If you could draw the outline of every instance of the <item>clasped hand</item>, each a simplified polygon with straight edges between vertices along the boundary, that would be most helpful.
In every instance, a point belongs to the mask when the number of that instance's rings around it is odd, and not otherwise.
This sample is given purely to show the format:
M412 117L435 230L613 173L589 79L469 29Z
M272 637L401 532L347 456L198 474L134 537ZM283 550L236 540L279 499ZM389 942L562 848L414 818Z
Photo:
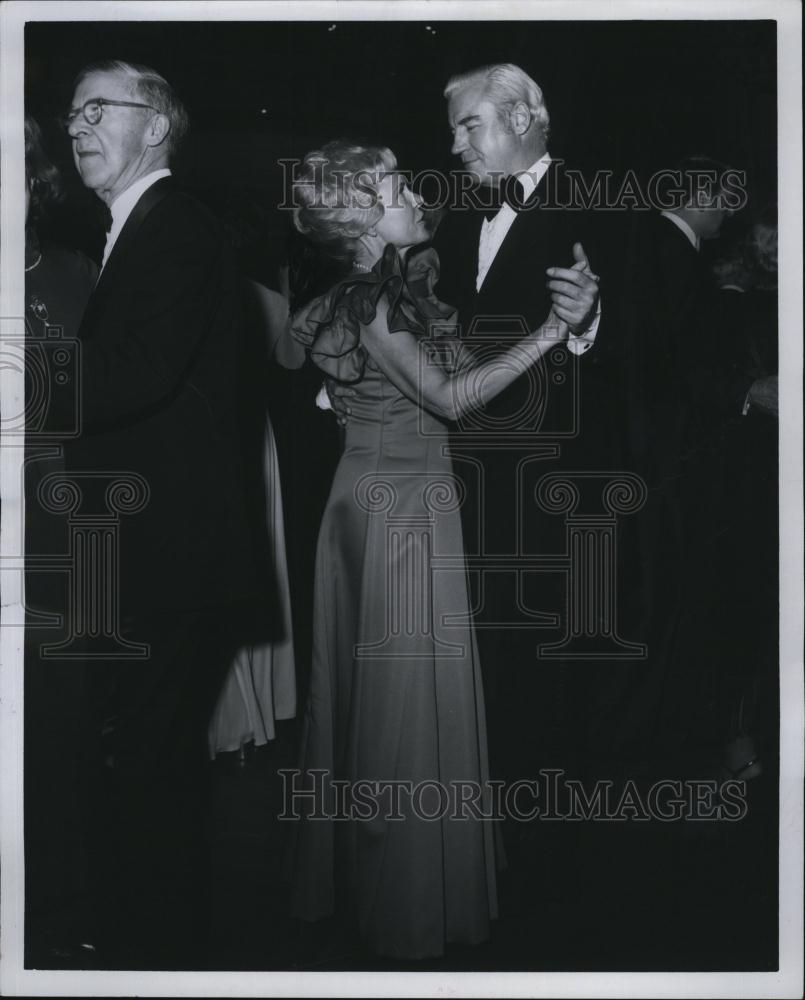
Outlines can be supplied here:
M581 243L575 243L573 247L574 265L570 268L550 267L546 272L550 279L546 285L551 293L553 316L567 325L571 334L577 335L586 331L591 324L597 310L600 294L598 284L598 276L593 273Z
M546 325L558 332L558 339L565 339L569 333L579 335L588 329L596 313L599 299L598 277L592 271L581 242L573 245L574 264L569 268L550 267L547 271L550 279L547 285L551 293L552 308ZM345 427L351 413L349 398L355 396L355 390L328 378L325 383L327 396L340 424Z

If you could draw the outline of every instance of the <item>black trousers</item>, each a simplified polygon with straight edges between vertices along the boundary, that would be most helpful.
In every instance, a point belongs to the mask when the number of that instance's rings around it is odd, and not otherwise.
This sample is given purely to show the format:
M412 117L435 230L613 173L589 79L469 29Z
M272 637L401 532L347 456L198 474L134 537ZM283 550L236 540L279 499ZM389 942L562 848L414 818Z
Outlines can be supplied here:
M89 777L95 766L85 718L86 672L83 661L46 658L42 649L65 638L64 628L52 628L30 619L25 638L24 828L25 832L25 931L26 965L39 965L53 947L81 942L91 937L92 905L88 895L88 821L90 812Z
M126 637L151 647L147 660L105 660L87 664L86 714L95 744L95 770L90 776L91 895L95 905L102 941L114 967L187 968L202 966L209 915L208 780L207 725L223 680L238 643L236 616L228 609L209 609L176 613L161 612L133 617L125 624Z

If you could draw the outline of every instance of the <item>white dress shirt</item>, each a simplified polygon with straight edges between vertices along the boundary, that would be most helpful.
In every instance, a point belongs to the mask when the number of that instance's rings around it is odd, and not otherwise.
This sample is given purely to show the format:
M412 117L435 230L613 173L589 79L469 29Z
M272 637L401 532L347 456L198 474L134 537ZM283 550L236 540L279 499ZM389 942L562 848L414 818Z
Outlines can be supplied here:
M482 224L479 243L476 291L480 289L495 258L518 214L509 204L504 204L496 215L491 219L485 219ZM550 156L547 152L526 170L516 175L523 192L522 202L527 202L546 173L551 162ZM571 336L567 346L573 354L583 354L593 345L600 320L601 306L600 299L596 314L587 330L578 336ZM555 266L562 266L558 261Z
M700 239L685 220L671 212L664 210L659 214L668 219L683 233L696 251L700 252L701 243Z
M154 171L140 178L118 196L113 202L110 207L112 222L110 229L107 235L101 268L103 269L127 220L138 201L145 191L162 178L171 175L171 169L163 168Z
M484 280L503 242L518 214L509 204L504 204L492 219L485 219L482 224L479 245L476 290L480 290ZM550 155L546 153L527 170L517 175L520 185L523 190L523 203L528 200L547 171L551 161Z

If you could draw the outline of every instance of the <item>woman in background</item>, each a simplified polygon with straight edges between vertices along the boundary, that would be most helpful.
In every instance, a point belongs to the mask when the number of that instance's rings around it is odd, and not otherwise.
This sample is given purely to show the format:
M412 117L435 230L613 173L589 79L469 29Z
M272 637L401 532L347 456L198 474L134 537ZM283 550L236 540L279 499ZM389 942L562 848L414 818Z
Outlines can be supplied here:
M26 217L25 244L26 404L25 525L26 580L25 712L26 961L53 968L85 964L91 956L94 934L87 906L85 824L88 816L85 795L89 772L80 713L85 665L78 659L46 658L42 647L56 645L70 634L65 573L36 570L37 563L66 557L70 549L66 516L46 510L39 492L44 480L65 471L58 433L44 433L53 366L74 378L76 371L58 363L57 350L76 364L75 340L88 299L97 279L97 266L80 252L45 241L39 233L50 209L62 197L59 173L45 152L41 130L33 117L25 116Z
M267 369L253 372L249 391L264 420L264 435L253 457L252 501L260 508L255 517L265 516L266 529L262 556L274 585L275 607L265 609L266 619L278 622L272 634L239 649L224 682L208 728L209 757L226 752L238 752L243 763L247 747L262 747L277 737L276 722L296 716L296 681L294 639L283 506L283 493L277 447L269 413L272 401ZM264 358L267 366L275 362L288 367L288 360L283 354L288 342L289 302L286 280L280 292L265 286L262 266L256 281L254 261L265 262L265 247L254 244L266 224L258 205L233 203L223 218L242 270L243 320L255 345L254 356Z
M210 756L215 757L218 753L237 751L243 760L246 746L263 746L276 737L275 721L292 719L296 713L296 684L293 630L286 550L281 479L276 445L266 401L262 496L265 507L268 538L267 556L275 585L280 625L276 638L244 647L238 652L225 680L211 719L208 733ZM244 319L262 338L270 363L284 341L289 318L288 297L250 279L244 279L245 310Z
M97 280L98 272L96 264L78 251L59 246L40 238L40 230L48 212L62 197L61 181L58 170L45 153L41 129L32 116L25 116L25 130L26 201L25 264L26 319L30 335L34 337L42 336L45 325L61 327L63 338L75 338L88 298Z

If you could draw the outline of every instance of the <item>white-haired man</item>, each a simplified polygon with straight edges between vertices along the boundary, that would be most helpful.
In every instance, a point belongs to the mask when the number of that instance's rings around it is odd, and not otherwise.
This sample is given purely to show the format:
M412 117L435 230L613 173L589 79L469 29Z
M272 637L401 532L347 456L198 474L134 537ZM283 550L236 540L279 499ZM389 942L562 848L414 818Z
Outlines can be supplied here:
M540 512L534 498L535 482L546 473L613 468L613 400L618 394L609 382L607 340L599 330L600 308L596 258L585 271L571 269L572 263L587 259L589 219L570 205L569 187L561 162L548 154L549 115L540 87L519 66L499 63L453 77L444 90L453 151L477 183L449 213L434 239L443 265L438 296L458 306L463 339L486 356L534 327L550 306L552 291L560 296L554 308L576 334L568 348L550 352L542 369L529 371L485 409L481 417L459 427L453 437L454 460L466 486L465 545L469 555L478 554L497 562L470 576L477 582L476 604L490 735L490 759L494 776L512 778L533 774L538 767L567 764L572 740L567 725L576 708L567 705L566 670L538 660L537 645L562 638L544 615L558 615L565 624L565 583L560 573L521 573L516 560L527 553L551 556L565 551L563 519ZM565 296L572 282L579 295Z

